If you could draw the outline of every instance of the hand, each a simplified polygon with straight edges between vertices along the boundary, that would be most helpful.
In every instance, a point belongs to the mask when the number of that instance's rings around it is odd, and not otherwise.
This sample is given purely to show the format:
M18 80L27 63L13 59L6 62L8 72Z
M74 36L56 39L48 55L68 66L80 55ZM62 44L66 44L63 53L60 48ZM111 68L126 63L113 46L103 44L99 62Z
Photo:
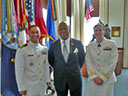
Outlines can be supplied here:
M85 73L85 77L88 78L88 73L86 69Z
M47 87L51 87L51 83L49 82L45 83L47 84Z
M103 84L103 80L99 77L97 77L93 79L94 83L97 85L102 85Z
M18 92L22 95L27 95L27 91L25 90L23 91Z

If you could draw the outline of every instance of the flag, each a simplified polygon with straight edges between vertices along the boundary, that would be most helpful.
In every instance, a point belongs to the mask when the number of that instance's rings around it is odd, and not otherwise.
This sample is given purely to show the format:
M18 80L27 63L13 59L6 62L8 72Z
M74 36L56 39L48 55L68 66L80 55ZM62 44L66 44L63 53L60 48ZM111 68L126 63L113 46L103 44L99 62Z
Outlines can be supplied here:
M14 63L15 59L14 61L15 56L16 48L18 48L17 43L17 39L18 35L17 35L18 33L17 28L16 13L15 15L14 1L12 0L1 0L1 21L2 19L1 24L2 25L1 28L2 41L1 50L1 69L2 67L1 72L1 94L4 96L21 96L18 91L16 82L15 78ZM8 8L7 6L8 4ZM8 9L10 10L7 10ZM7 26L9 27L6 27Z
M88 22L91 17L91 13L95 10L94 9L90 1L91 0L88 0L88 3L86 11L86 19Z
M50 0L51 2L51 8L52 18L55 20L57 20L57 15L55 3L55 0Z
M1 13L1 32L5 31L6 29L5 23L6 19L6 13L7 15L6 10L6 1L5 0L1 0L1 10L2 8Z
M2 47L1 51L2 49L1 56L1 69L2 67L1 72L1 85L2 89L1 92L3 96L21 96L18 91L18 90L15 77L15 71L14 67L15 69L14 65L15 59L14 61L16 50L17 49L13 49L9 48L2 43Z
M28 29L30 26L35 24L35 20L34 9L33 0L25 0L25 11L26 9L25 13L26 11L25 15L26 13L26 18L28 23L28 27L27 25Z
M14 0L16 13L17 19L17 24L19 27L20 25L23 30L24 28L24 27L26 24L25 9L25 0Z
M17 20L17 24L18 26L21 25L22 19L21 15L22 17L21 12L21 4L20 0L14 0L16 13Z
M1 25L1 30L2 40L3 44L4 44L10 48L18 48L18 44L17 46L18 41L18 37L17 24L17 20L15 10L14 4L13 0L10 1L12 2L4 0L1 2L1 8L4 10L1 10L1 15L2 13L1 18L2 18L1 21L2 19L1 23L2 27ZM8 10L6 9L11 8ZM9 18L10 17L12 18Z
M52 17L52 15L51 11L52 13L51 8L51 4L50 0L48 0L48 6L47 11L48 9L47 14L47 22L46 27L47 25L47 30L49 37L47 40L47 47L49 48L51 42L55 41L56 39L55 29L54 25L54 21Z
M25 27L26 35L27 42L29 42L28 28L32 25L35 25L35 18L34 11L33 0L25 0L25 11L26 19L27 23ZM36 1L37 1L38 0L36 0Z
M26 23L25 9L25 0L14 0L14 3L16 12L17 22L17 26L18 30L17 30L19 34L17 35L19 35L18 38L19 43L17 44L20 46L26 43L26 37L25 26L27 22Z
M35 0L35 23L40 29L41 33L40 42L42 42L42 38L45 37L47 37L48 33L47 35L47 30L43 17L42 9L41 4L41 0Z

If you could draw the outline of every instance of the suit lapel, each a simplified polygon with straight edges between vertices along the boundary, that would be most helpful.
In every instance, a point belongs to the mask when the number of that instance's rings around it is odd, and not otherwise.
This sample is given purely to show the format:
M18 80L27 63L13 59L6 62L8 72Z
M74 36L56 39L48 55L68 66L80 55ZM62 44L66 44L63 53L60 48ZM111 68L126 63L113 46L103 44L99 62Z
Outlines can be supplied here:
M70 41L70 54L73 53L74 45L74 43L72 39Z
M61 59L62 57L64 61L64 58L61 50L61 46L60 39L56 42L55 48L56 46L56 50L59 50L57 52L61 54L60 57L61 55Z
M57 52L62 54L61 48L60 39L56 42L55 48L56 46L56 50L57 50L59 51Z
M75 44L73 40L71 38L70 41L70 53L69 54L67 64L69 60L71 60L75 46ZM61 58L63 58L64 62L65 62L61 49L60 38L56 43L56 47L55 45L56 49L57 50L59 51L57 52L61 54Z
M74 48L74 43L72 39L70 39L70 52L68 58L69 61L70 59L72 56L71 56L73 52Z

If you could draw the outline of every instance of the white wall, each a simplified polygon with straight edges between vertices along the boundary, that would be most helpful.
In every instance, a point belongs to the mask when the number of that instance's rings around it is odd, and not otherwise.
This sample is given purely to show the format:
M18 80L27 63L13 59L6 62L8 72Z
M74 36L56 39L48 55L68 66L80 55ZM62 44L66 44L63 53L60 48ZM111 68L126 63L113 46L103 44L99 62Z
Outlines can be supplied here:
M111 28L113 26L120 26L121 31L120 32L120 37L112 37L113 40L115 40L118 46L118 47L123 48L123 35L124 29L123 31L124 26L123 28L124 24L124 0L109 0L109 27Z

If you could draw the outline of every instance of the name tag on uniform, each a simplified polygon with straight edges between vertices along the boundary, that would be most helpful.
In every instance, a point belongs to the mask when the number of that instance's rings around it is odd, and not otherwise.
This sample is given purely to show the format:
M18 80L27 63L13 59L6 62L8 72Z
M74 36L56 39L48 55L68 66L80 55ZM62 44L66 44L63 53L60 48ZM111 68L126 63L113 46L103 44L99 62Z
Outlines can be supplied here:
M34 54L30 54L27 56L34 56Z
M107 49L102 49L105 51L111 51L113 49L109 48Z
M112 49L108 46L107 46L102 50L107 51L111 51Z

